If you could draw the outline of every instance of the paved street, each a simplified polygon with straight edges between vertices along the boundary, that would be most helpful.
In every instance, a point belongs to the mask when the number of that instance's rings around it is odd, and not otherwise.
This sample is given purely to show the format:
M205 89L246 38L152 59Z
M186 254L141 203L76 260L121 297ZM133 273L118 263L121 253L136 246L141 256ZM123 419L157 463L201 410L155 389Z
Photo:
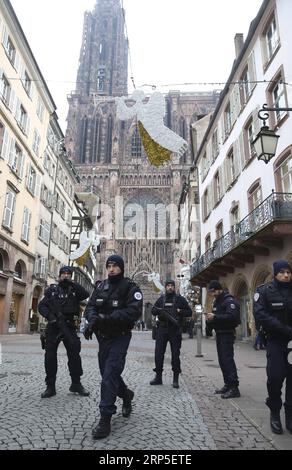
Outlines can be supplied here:
M292 436L286 432L283 436L275 436L270 432L268 408L263 404L266 395L265 382L265 351L256 352L249 343L236 343L236 357L239 370L241 398L230 400L224 400L214 394L214 388L223 384L217 361L214 339L203 339L203 358L196 358L196 341L184 336L182 351L182 373L179 390L173 389L168 347L167 352L163 386L148 386L152 376L154 343L149 332L138 332L134 331L124 374L125 381L135 392L133 411L130 418L123 418L121 414L121 400L118 401L118 411L112 421L112 434L106 439L95 441L91 439L91 430L98 417L99 386L100 378L97 365L97 344L93 341L89 343L82 339L82 351L84 374L82 382L92 392L89 398L69 393L70 379L67 369L65 350L61 344L59 351L59 367L57 383L57 395L49 399L41 399L40 394L44 389L43 352L40 347L39 335L21 335L1 336L2 354L2 363L0 367L0 404L1 408L0 429L0 449L44 449L165 450L268 449L292 449Z

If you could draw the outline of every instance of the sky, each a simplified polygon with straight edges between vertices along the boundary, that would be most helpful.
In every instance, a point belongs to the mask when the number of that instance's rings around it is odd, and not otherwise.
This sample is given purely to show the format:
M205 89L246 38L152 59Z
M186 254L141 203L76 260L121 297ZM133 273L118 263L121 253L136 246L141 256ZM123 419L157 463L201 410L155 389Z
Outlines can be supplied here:
M156 90L165 93L169 90L194 91L203 91L222 88L224 86L211 83L226 83L235 57L234 39L235 33L243 33L246 38L250 24L262 4L262 0L122 0L126 13L126 24L130 48L130 58L129 77L133 75L136 88L141 88L147 93L151 93L152 89L149 85L156 85ZM82 36L84 12L93 9L97 0L10 0L57 107L57 111L63 133L66 129L66 119L68 108L66 95L75 90L75 86ZM134 89L129 79L129 93ZM185 82L193 85L186 86Z

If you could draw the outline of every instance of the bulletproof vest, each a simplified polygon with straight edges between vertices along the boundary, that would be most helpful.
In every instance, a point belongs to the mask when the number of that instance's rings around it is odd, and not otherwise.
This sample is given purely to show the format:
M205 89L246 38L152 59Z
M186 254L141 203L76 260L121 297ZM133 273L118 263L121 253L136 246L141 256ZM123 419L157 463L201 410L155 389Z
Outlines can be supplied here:
M58 284L52 284L51 287L51 297L57 300L60 307L60 311L66 316L70 316L79 315L79 301L76 296L76 293L73 286L69 284L68 288L64 288Z
M274 283L272 282L264 286L264 292L267 309L270 314L278 318L283 324L287 325L292 326L292 289L290 288L285 289L285 288L280 289L276 287Z
M134 284L131 280L127 278L123 278L119 283L115 284L110 284L107 280L100 283L97 287L95 296L96 306L100 313L106 314L110 314L116 309L126 308L126 300L127 294L131 288Z
M235 328L241 323L240 320L240 316L238 308L238 304L236 300L234 298L229 292L224 292L226 293L222 293L220 297L214 302L212 312L216 315L220 315L225 314L226 310L226 303L227 299L231 299L229 300L236 305L238 314L236 316L237 318L233 320L226 319L226 320L223 325L223 322L220 323L220 326L214 328L217 330L220 328L220 330L231 330Z

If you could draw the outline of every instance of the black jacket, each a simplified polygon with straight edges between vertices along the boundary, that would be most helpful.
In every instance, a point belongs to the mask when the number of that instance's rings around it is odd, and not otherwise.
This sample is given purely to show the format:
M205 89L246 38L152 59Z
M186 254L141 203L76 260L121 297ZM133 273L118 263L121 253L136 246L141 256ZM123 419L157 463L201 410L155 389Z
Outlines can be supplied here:
M153 307L151 311L152 315L159 317L159 325L162 326L177 326L163 314L163 311L166 311L168 315L172 317L178 323L177 327L182 325L184 317L192 317L192 311L188 303L184 297L178 294L174 294L168 295L169 294L164 294L158 298ZM177 313L177 309L179 309L183 312Z
M235 327L240 324L240 310L238 302L234 298L229 292L225 291L214 300L212 311L214 315L214 319L206 324L213 327L216 332L224 332L233 331Z
M70 281L66 283L60 282L57 284L51 284L45 292L43 299L39 302L38 309L42 316L49 320L54 318L54 311L56 307L55 302L57 303L61 313L68 319L73 319L74 315L79 315L80 303L83 300L89 297L89 292L83 288L80 284Z
M262 285L258 287L254 296L253 307L253 312L257 328L258 327L262 326L265 332L271 337L276 337L288 340L292 340L292 282L285 288L282 287L275 278L272 282Z
M107 315L107 322L98 327L100 334L115 335L124 331L128 331L132 329L135 323L142 316L143 298L141 291L136 283L128 278L122 278L118 283L110 284L107 280L98 282L92 294L85 310L84 315L89 324L99 314L103 314Z

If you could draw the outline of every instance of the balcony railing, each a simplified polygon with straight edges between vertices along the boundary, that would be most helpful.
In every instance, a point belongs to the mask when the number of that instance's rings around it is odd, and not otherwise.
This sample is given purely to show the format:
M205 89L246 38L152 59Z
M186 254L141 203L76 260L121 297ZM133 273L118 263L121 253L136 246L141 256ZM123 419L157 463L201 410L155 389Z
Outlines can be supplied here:
M213 246L191 265L191 278L203 271L213 262L221 258L236 247L240 245L275 220L292 220L292 193L278 193L274 192L269 196L258 206L242 220L230 231L222 237L214 242Z

